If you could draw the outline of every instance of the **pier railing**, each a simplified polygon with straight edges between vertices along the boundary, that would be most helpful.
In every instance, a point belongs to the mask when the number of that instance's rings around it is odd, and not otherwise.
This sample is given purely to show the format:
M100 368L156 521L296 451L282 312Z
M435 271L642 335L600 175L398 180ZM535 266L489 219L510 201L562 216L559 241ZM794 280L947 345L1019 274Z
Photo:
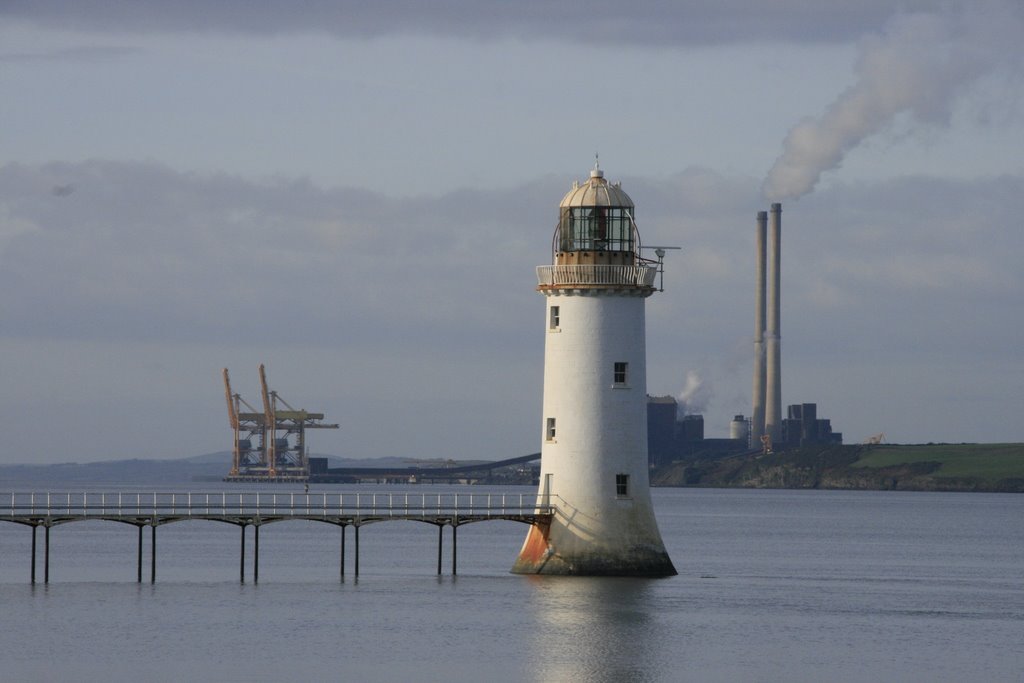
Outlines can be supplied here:
M138 492L11 492L0 499L0 520L36 522L56 518L62 521L89 519L122 519L136 521L140 519L233 518L296 518L411 519L434 520L440 517L453 516L477 519L500 518L551 513L554 507L535 494L514 493L312 492Z

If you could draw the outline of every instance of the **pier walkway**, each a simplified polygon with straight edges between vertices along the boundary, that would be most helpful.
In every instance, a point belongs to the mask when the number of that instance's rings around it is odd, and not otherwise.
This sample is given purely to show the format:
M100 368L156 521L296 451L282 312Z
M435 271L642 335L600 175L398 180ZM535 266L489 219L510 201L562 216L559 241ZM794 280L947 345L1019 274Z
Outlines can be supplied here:
M138 527L137 581L142 581L144 527L151 528L150 581L156 582L156 528L162 525L185 520L207 520L232 524L241 527L240 580L245 581L245 527L254 526L253 580L259 582L259 529L263 524L292 520L307 520L331 524L341 528L340 575L345 573L345 529L350 526L354 529L354 574L359 575L359 528L365 524L407 519L438 526L438 575L441 571L443 531L446 525L452 528L452 575L457 573L457 530L460 525L491 520L505 520L531 524L549 521L556 507L535 494L490 493L286 492L130 492L13 492L0 494L0 520L30 526L32 530L31 582L36 582L37 529L44 528L44 583L49 581L50 551L50 528L77 521L98 520L118 522Z

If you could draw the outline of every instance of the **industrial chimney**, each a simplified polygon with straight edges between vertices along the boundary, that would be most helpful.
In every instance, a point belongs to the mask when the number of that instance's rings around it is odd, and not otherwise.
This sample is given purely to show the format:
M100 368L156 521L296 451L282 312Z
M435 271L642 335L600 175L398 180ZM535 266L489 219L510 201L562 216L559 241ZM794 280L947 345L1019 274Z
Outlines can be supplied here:
M781 263L781 219L782 209L780 203L773 203L771 207L770 226L770 253L767 301L766 356L765 431L775 444L780 442L782 434L781 363L780 293L781 287L780 271Z
M765 416L766 368L764 337L766 308L766 252L767 212L761 210L757 215L756 238L756 291L755 314L753 393L750 432L750 446L757 447L764 432Z

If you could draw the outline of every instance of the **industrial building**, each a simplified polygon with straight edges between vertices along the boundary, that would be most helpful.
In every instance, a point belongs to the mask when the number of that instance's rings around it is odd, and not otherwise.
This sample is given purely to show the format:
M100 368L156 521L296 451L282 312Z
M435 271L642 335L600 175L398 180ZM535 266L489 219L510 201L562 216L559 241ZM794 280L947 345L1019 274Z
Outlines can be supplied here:
M649 465L653 467L662 467L676 461L720 457L735 454L749 450L748 441L745 434L739 438L730 433L730 438L705 438L704 416L700 414L691 414L679 415L679 404L673 396L647 397L648 451Z
M754 450L767 451L766 442L754 443L751 438L751 419L741 414L735 416L730 423L729 438L705 438L703 414L678 415L679 405L675 398L670 396L648 397L647 405L648 444L649 463L651 467L660 467L679 461L724 457ZM833 432L830 419L817 418L817 403L803 403L788 406L786 419L781 420L780 439L772 441L775 450L819 444L842 444L842 432Z
M815 444L842 444L842 432L832 432L831 420L817 418L817 405L813 403L791 404L787 410L787 419L783 420L783 444L788 447L801 446Z
M339 429L339 424L323 424L324 414L293 409L277 392L268 389L265 368L262 363L258 368L263 411L257 410L238 394L232 392L228 368L222 369L229 420L233 435L231 471L223 480L233 482L305 482L310 479L311 465L307 452L306 429ZM318 469L326 469L326 459L314 459Z

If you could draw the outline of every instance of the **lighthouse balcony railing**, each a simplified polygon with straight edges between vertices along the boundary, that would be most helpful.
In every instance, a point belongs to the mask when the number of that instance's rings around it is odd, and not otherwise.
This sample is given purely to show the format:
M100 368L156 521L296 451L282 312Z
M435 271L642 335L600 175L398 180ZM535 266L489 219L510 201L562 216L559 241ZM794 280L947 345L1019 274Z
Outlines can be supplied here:
M653 287L658 267L654 265L590 265L571 264L537 266L538 285L542 287L559 286L616 286Z

